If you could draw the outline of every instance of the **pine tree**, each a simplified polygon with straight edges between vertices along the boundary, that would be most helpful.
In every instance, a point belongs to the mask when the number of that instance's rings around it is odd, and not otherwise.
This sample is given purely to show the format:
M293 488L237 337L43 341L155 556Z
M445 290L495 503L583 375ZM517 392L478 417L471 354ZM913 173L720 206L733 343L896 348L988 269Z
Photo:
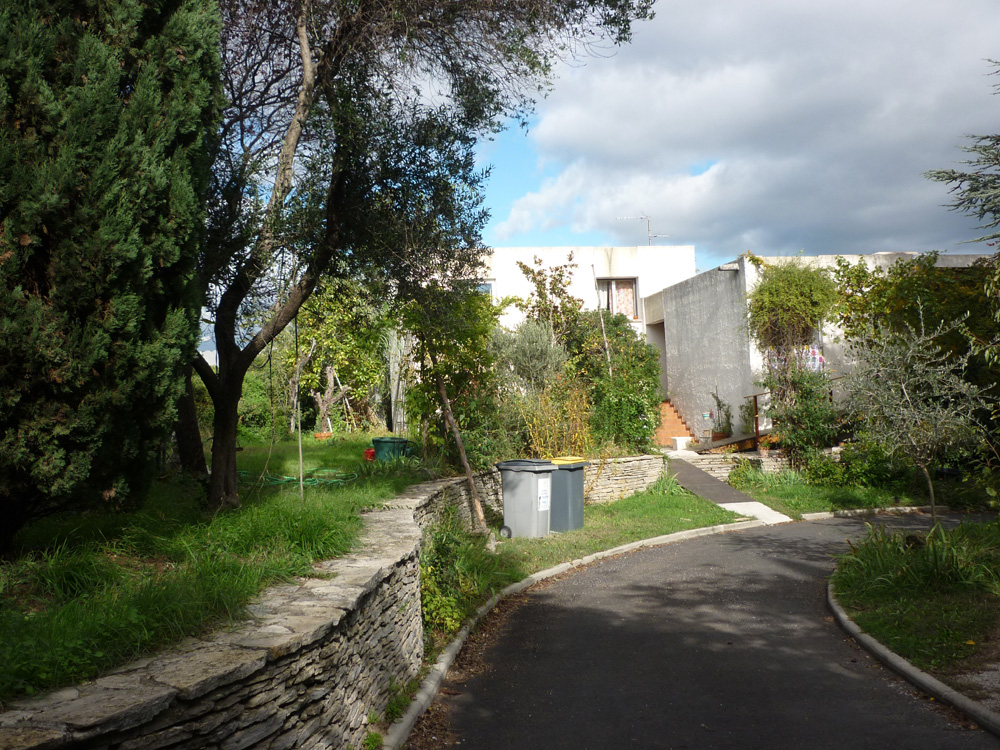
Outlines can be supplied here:
M30 519L65 509L123 506L136 500L149 480L149 456L170 432L181 388L180 367L193 357L197 339L197 309L191 283L204 216L203 204L210 164L209 149L218 111L218 14L211 0L19 0L0 7L0 515L0 552L9 551L14 533Z

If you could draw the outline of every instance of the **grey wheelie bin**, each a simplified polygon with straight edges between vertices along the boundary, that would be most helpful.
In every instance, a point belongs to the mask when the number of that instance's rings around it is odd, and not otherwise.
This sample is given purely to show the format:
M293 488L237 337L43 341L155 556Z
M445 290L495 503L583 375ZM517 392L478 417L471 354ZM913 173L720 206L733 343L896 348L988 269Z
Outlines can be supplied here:
M567 456L551 459L555 467L552 477L552 503L550 513L550 531L561 532L582 528L584 524L584 468L590 464L581 457Z
M507 538L516 537L534 538L548 536L552 493L552 476L555 466L547 460L529 459L519 459L500 462L496 464L501 474L504 522L500 535Z

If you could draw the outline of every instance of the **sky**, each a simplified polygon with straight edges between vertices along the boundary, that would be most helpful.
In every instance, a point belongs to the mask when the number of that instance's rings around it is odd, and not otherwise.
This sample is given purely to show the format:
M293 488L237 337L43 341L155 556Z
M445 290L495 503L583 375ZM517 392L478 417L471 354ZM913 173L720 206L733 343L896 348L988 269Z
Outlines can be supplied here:
M559 67L553 90L539 105L527 133L515 127L479 149L481 165L493 165L485 201L493 216L483 236L488 246L634 245L653 244L695 245L699 271L712 268L749 250L760 255L830 254L899 251L989 252L984 244L961 244L979 236L976 219L950 210L948 188L922 176L929 169L960 167L968 135L1000 132L1000 77L988 60L1000 58L1000 4L995 0L809 0L701 0L685 3L658 0L655 20L636 24L631 45Z

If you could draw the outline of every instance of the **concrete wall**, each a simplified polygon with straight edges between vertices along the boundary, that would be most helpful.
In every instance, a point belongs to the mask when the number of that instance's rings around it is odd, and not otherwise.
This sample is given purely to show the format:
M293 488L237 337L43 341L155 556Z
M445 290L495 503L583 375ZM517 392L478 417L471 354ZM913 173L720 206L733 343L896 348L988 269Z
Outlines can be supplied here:
M364 514L365 528L357 552L316 566L320 576L270 588L249 608L253 619L184 642L154 657L140 659L98 679L37 698L15 701L0 716L0 747L4 750L41 750L55 747L94 750L280 750L288 748L360 748L369 729L368 714L383 712L395 685L404 685L419 672L423 656L419 564L422 528L436 523L451 506L469 523L471 503L465 479L448 479L410 487L377 512ZM659 477L665 460L661 455L596 461L585 472L585 492L597 502L610 501L643 489ZM502 514L500 474L494 470L477 477L477 486L488 511Z
M756 269L742 258L737 262L705 272L667 288L644 300L647 313L647 327L659 321L651 320L653 309L662 314L666 389L668 398L698 438L711 429L713 420L702 415L715 411L714 393L731 406L735 424L738 428L738 406L750 392L746 385L752 382L754 368L760 368L759 356L752 356L746 331L746 286L755 280Z
M594 278L636 278L636 293L637 307L636 330L644 334L642 297L695 275L695 246L640 246L635 247L544 247L494 248L487 264L486 280L491 283L495 300L510 295L528 298L534 289L517 265L519 261L535 269L534 257L539 257L546 268L567 264L570 252L577 267L572 275L569 292L583 301L585 309L597 309L597 299ZM514 328L524 317L520 312L512 308L501 319L501 325Z

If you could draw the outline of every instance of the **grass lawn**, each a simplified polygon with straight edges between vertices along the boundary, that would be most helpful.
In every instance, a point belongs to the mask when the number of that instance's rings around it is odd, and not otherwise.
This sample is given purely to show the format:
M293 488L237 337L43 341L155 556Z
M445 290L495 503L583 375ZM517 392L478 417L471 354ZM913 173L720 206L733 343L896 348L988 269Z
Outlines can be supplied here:
M802 514L852 509L889 508L904 506L923 506L929 503L922 478L905 486L898 486L891 489L848 486L820 486L808 484L803 476L797 472L786 470L779 473L765 474L755 468L736 475L730 481L736 488L773 509L795 519L802 519ZM958 509L966 509L972 507L986 507L989 499L976 485L955 480L939 480L935 483L936 503Z
M976 659L995 660L1000 621L1000 525L995 521L988 523L965 523L949 531L939 527L927 534L890 533L870 527L869 536L841 558L833 578L834 588L843 606L863 630L920 668L933 671L944 677L950 671L974 670Z
M247 447L239 454L241 510L210 515L203 510L204 489L191 479L176 477L156 482L142 509L132 513L68 514L39 520L18 534L19 558L0 567L0 701L84 680L154 649L243 615L245 604L265 586L299 575L309 575L312 561L340 556L350 550L362 528L358 512L391 498L408 485L421 480L411 464L373 466L362 464L362 452L372 436L360 435L341 440L304 442L304 465L308 476L304 503L300 498L298 480L298 449L296 443Z
M724 510L717 505L686 492L671 479L662 480L644 492L608 504L589 504L584 507L584 528L536 539L510 539L498 544L498 551L510 555L520 563L526 575L569 561L628 543L684 530L734 522L739 518L737 514Z

